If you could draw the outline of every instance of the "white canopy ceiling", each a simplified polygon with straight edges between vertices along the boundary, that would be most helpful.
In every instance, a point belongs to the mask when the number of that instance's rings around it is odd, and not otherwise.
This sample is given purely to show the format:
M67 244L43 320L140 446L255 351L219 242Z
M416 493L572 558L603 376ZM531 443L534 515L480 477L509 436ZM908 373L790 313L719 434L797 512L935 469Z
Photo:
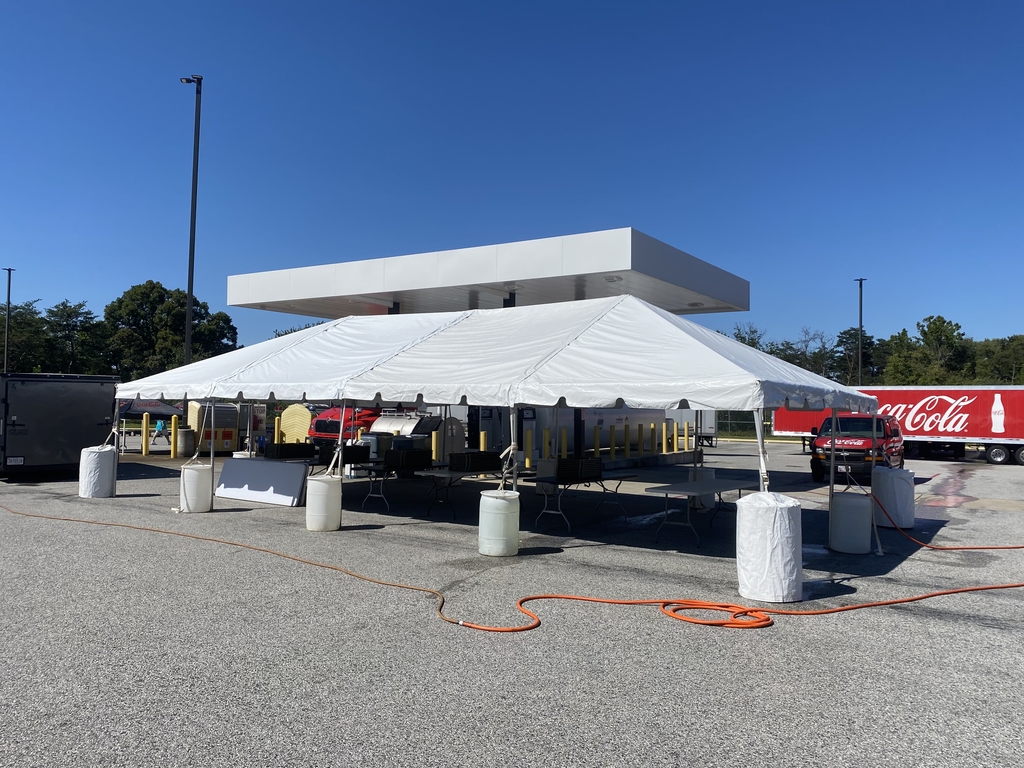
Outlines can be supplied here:
M522 307L444 313L348 317L118 386L118 397L277 400L340 400L496 406L564 404L569 407L608 407L667 408L684 407L735 410L805 406L875 412L877 400L782 361L629 295L611 298Z

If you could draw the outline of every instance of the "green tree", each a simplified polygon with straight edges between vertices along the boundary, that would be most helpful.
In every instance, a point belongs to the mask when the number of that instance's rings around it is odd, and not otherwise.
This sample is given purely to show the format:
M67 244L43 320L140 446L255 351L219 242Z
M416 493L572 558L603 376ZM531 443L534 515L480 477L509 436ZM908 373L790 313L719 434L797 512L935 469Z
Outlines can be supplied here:
M66 300L46 310L43 322L46 335L46 370L53 372L83 374L110 374L111 368L104 358L106 335L104 323L96 318L95 314L86 308L86 302L72 303Z
M299 331L322 325L326 321L320 321L316 322L311 322L301 326L295 326L285 329L275 329L273 332L273 338L278 338Z
M851 386L858 385L858 337L861 330L857 327L852 327L840 332L836 338L835 349L835 359L838 377L836 381ZM876 343L874 337L864 332L861 342L861 361L860 370L862 383L867 384L875 382L880 372L875 369L874 358Z
M158 282L148 281L132 287L105 308L104 316L109 336L109 348L112 364L124 382L179 366L184 363L184 335L187 294L179 289L167 289ZM192 360L197 361L237 348L237 330L225 312L211 313L207 304L193 298Z
M1024 381L1024 335L1015 335L1001 339L987 339L975 344L975 384L1014 384Z
M738 341L757 350L763 350L763 346L765 331L759 328L751 322L744 324L735 324L733 332L733 338Z
M45 325L42 315L36 307L39 299L17 304L12 304L10 314L10 339L8 345L8 371L14 373L45 372L46 358L43 341L45 337ZM0 308L0 338L5 334L7 323L5 302Z

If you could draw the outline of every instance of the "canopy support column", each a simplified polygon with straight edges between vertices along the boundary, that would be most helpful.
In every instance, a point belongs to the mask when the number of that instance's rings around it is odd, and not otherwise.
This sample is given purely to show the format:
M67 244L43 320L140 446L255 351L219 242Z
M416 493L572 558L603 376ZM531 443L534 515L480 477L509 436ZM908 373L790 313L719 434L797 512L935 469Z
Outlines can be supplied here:
M769 477L767 469L767 453L765 444L764 429L764 409L756 409L754 412L754 423L757 440L759 468L760 491L765 492L769 490Z

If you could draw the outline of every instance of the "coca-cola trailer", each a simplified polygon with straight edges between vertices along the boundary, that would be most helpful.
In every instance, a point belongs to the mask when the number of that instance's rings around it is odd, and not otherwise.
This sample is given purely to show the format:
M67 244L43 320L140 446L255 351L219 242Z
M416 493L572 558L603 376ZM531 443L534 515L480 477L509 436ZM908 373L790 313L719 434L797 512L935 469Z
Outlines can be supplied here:
M975 444L983 447L987 461L993 464L1005 464L1013 460L1024 466L1024 386L889 386L885 387L861 387L860 391L879 398L879 414L890 414L896 417L902 427L905 441L924 458L934 450L951 450L955 458L964 458L966 444ZM773 413L773 435L811 437L811 427L818 428L830 411L790 411L781 407Z

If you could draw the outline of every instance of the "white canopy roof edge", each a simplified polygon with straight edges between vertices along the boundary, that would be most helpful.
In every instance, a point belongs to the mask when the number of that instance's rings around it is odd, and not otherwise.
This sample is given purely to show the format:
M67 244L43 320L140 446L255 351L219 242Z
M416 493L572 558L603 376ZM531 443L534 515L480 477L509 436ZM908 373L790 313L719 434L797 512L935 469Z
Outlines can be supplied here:
M807 402L819 407L875 413L877 400L754 349L629 295L609 298L522 307L442 313L348 317L118 386L118 397L319 400L455 403L490 406L554 405L560 402L569 407L602 407L675 408L684 400L693 408L752 410Z

